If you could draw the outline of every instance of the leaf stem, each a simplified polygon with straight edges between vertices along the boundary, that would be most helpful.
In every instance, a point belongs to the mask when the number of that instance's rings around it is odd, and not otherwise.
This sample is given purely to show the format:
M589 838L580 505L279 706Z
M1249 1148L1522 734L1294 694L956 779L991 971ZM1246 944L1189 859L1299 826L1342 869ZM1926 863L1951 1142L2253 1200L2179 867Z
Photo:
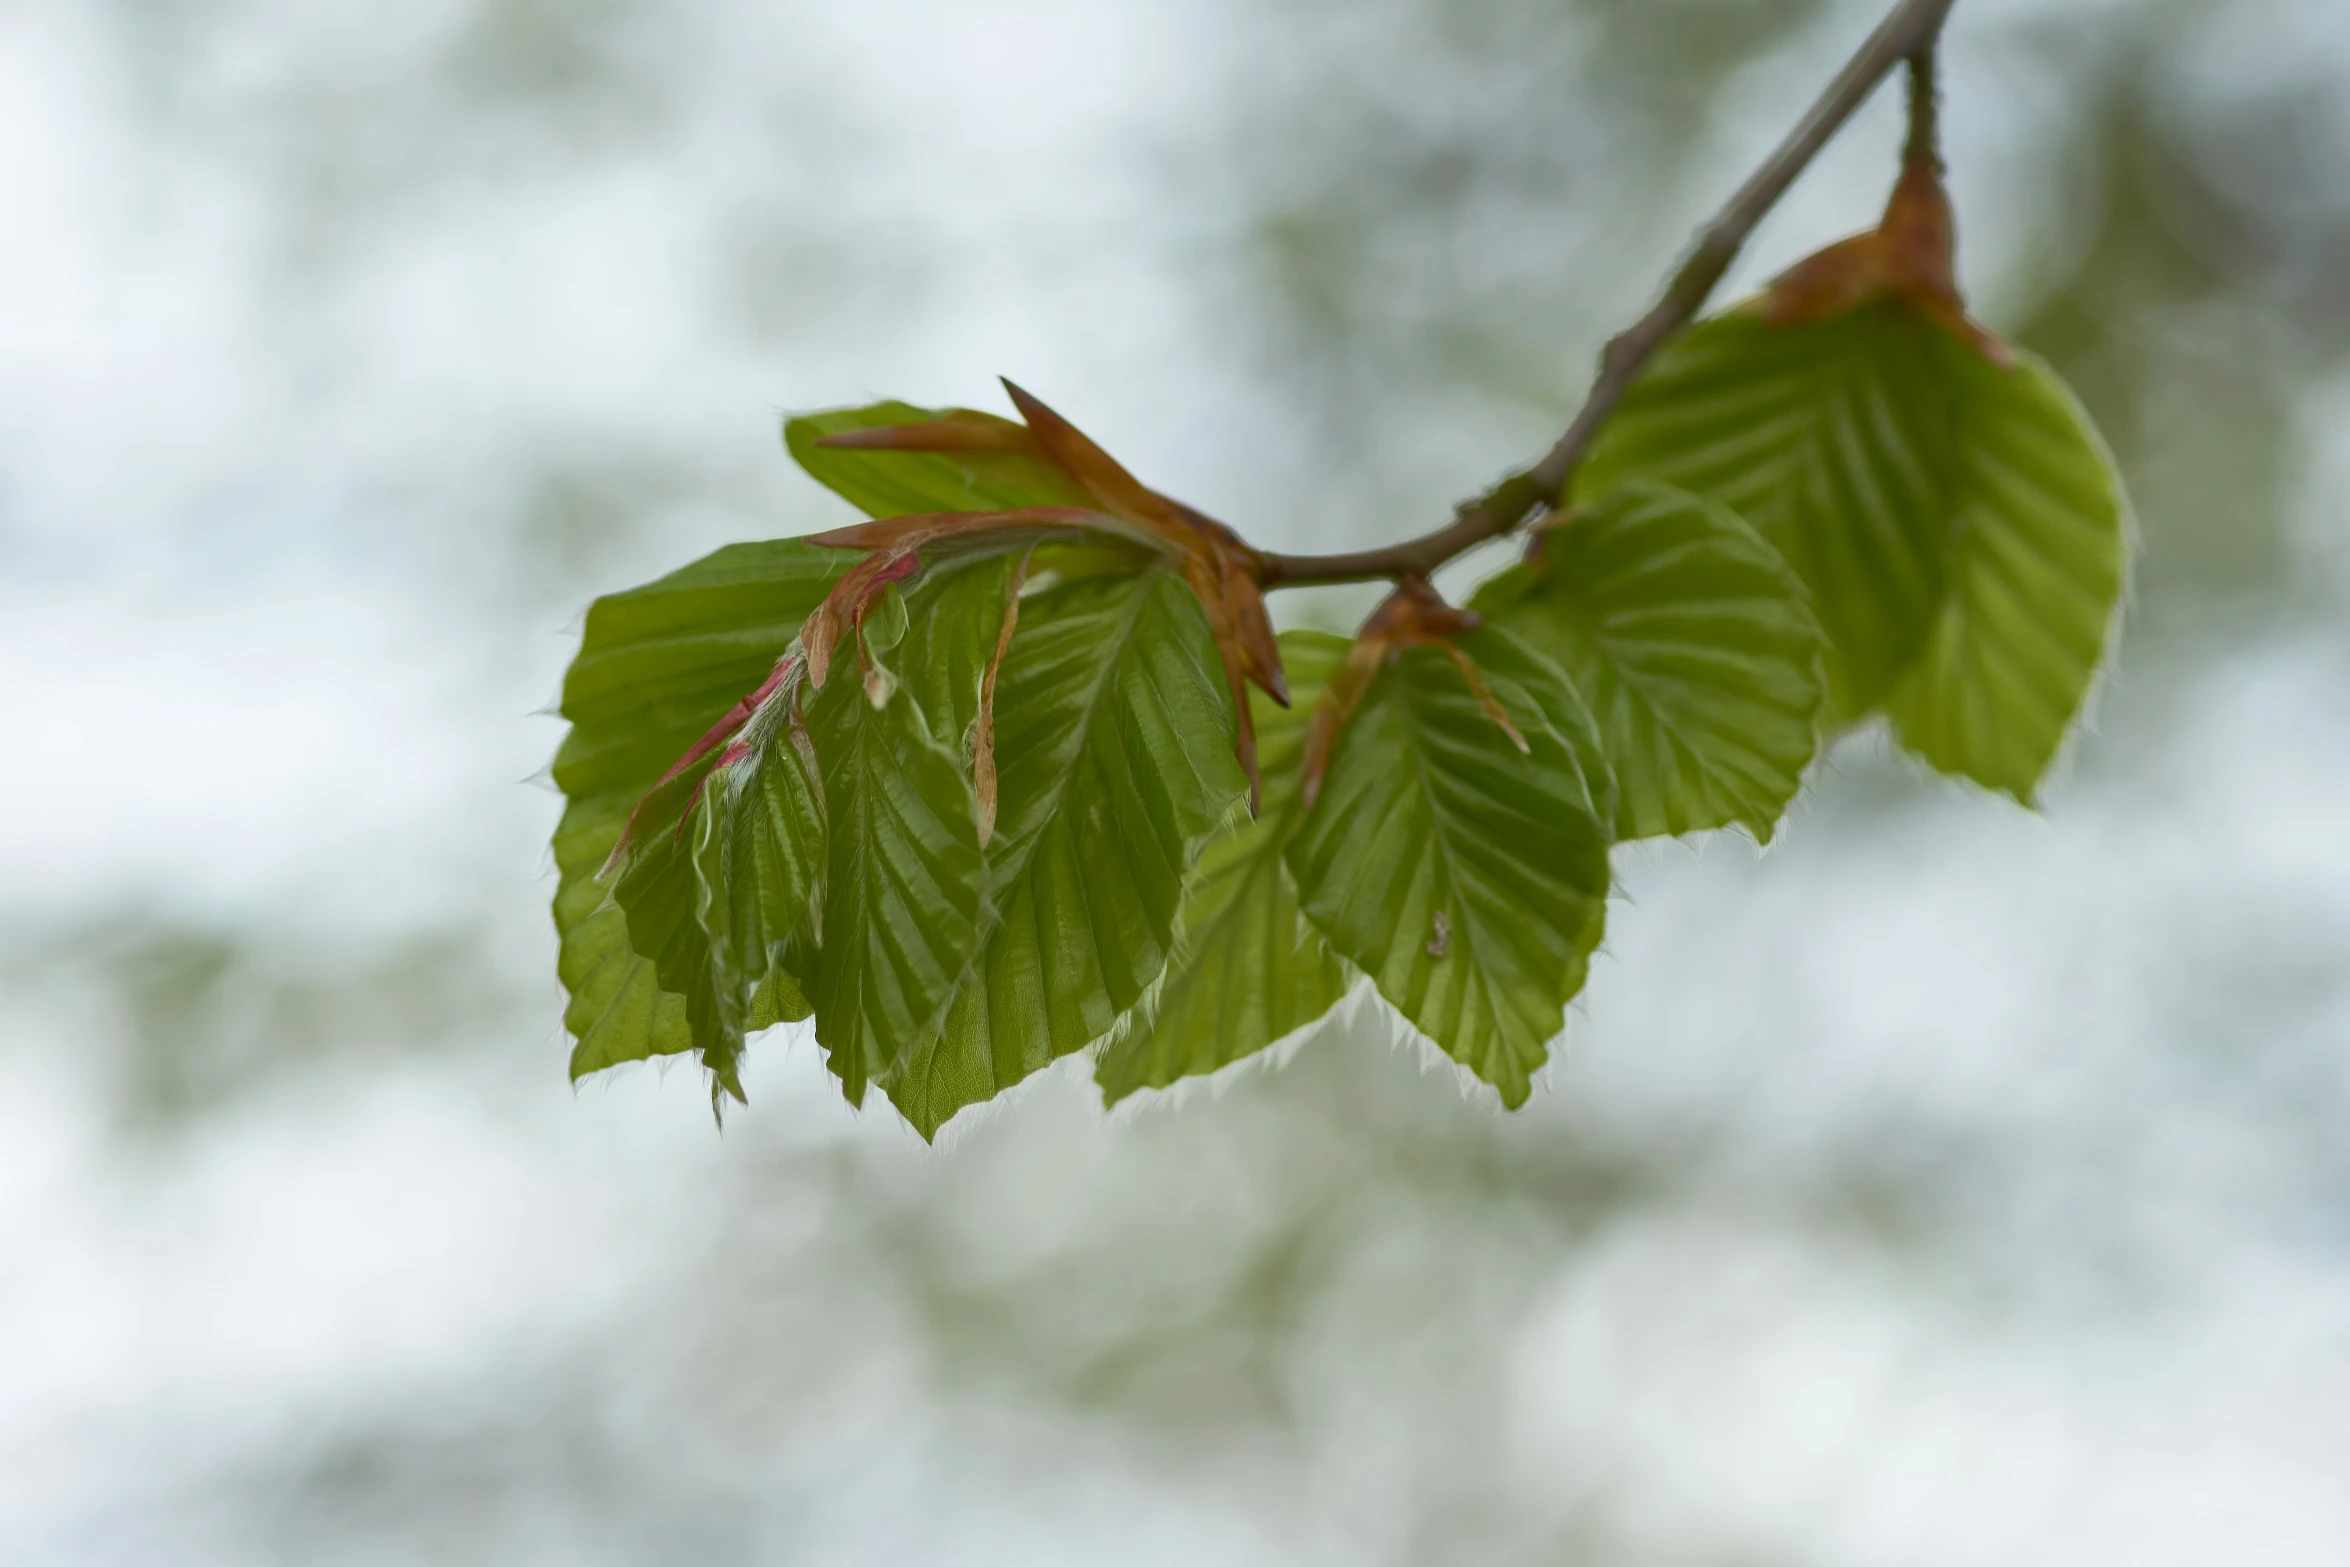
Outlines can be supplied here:
M1553 447L1531 468L1511 474L1459 508L1452 523L1416 539L1367 551L1321 555L1262 554L1259 581L1266 588L1392 579L1427 574L1480 542L1513 532L1538 511L1557 504L1586 449L1653 353L1695 316L1761 220L1888 73L1907 60L1911 71L1909 154L1935 156L1934 45L1954 0L1899 0L1782 142L1703 228L1649 311L1608 343L1584 404Z
M1927 167L1939 175L1943 170L1939 139L1938 111L1937 42L1931 36L1908 55L1908 125L1903 157L1905 168Z

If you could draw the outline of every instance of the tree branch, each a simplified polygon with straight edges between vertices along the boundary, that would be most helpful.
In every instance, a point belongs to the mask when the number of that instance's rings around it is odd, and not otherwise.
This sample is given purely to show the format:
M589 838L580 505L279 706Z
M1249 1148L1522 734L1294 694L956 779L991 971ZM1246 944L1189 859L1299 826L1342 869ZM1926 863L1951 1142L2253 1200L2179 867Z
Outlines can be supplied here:
M1477 499L1461 505L1452 524L1416 539L1379 549L1331 555L1263 555L1261 585L1275 587L1425 576L1450 559L1485 540L1510 533L1537 511L1557 504L1586 449L1652 354L1697 314L1756 226L1885 76L1906 60L1912 64L1909 155L1934 144L1933 47L1954 0L1899 0L1783 141L1700 233L1651 310L1608 343L1585 403L1550 451L1530 469L1507 476Z

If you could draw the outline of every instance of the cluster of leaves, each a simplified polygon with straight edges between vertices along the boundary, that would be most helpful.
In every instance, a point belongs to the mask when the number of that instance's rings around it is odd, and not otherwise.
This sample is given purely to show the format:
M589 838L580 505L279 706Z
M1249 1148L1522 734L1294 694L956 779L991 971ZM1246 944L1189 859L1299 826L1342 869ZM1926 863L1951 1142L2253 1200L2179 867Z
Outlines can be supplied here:
M923 1134L1053 1061L1091 1046L1105 1101L1222 1068L1328 1016L1360 983L1514 1106L1524 1101L1602 937L1614 843L1739 825L1767 842L1826 736L1877 714L1928 763L2030 803L2103 659L2125 566L2123 507L2109 461L2062 384L1966 318L1951 278L1950 212L1930 168L1906 172L1879 227L1815 255L1754 301L1697 325L1666 348L1622 404L1523 556L1458 609L1407 577L1353 638L1270 630L1261 557L1229 529L1146 487L1055 413L1013 387L1021 421L890 403L790 420L792 456L873 521L810 538L730 546L660 581L597 601L565 685L556 913L576 1077L626 1060L694 1050L730 1095L750 1033L806 1016L851 1102L876 1084Z

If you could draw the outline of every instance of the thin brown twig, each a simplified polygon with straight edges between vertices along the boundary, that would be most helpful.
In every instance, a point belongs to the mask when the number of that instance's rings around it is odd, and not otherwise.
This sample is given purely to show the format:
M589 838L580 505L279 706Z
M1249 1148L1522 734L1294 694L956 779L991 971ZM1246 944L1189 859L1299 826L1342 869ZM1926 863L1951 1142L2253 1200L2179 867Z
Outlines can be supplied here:
M1930 38L1908 55L1908 127L1903 152L1904 167L1930 167L1938 174L1942 172L1938 122L1939 112L1936 40Z
M1531 468L1507 476L1478 498L1462 504L1451 524L1413 540L1372 550L1326 555L1263 554L1261 584L1267 588L1424 576L1476 544L1513 531L1538 511L1557 504L1585 451L1652 354L1696 315L1759 222L1884 78L1906 60L1912 65L1911 148L1931 146L1934 129L1933 47L1954 0L1900 0L1824 90L1792 131L1699 234L1651 310L1608 343L1583 406L1550 451Z

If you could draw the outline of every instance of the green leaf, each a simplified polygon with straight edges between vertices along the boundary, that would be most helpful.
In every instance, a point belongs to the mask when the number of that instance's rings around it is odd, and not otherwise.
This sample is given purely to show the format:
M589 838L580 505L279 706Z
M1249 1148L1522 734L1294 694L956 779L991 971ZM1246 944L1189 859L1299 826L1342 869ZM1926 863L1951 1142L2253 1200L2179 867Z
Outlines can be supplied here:
M566 674L560 712L572 725L553 766L555 781L570 798L627 792L631 806L729 707L764 680L833 583L860 557L853 551L816 548L794 539L730 545L648 585L598 599L588 612L580 651Z
M2053 371L2026 355L2009 371L1970 354L1950 354L1947 372L1958 402L1963 454L1952 559L1952 588L1935 616L1924 649L1884 704L1903 743L1936 767L2006 792L2027 805L2081 706L2104 654L2121 589L2127 544L2120 482L2087 417Z
M1039 588L1026 597L996 685L994 748L1001 804L987 854L988 922L942 1027L929 1032L888 1090L900 1109L927 1138L954 1114L1099 1038L1138 1001L1166 964L1183 877L1201 844L1223 827L1245 798L1246 782L1233 755L1235 717L1205 615L1180 575L1162 563L1070 577L1058 569L1079 552L1055 551L1038 556Z
M1578 497L1601 498L1634 475L1658 479L1731 506L1780 549L1805 582L1831 645L1826 663L1835 704L1846 719L1882 706L1903 743L1932 764L2028 801L2094 680L2118 602L2127 550L2120 485L2092 427L2054 373L2026 355L2005 367L1953 332L1884 300L1823 323L1776 327L1747 312L1706 321L1667 349L1607 425L1576 480Z
M1619 789L1613 835L1620 841L1742 824L1766 843L1815 753L1822 638L1799 585L1777 553L1729 509L1650 480L1632 480L1544 536L1537 556L1487 582L1470 605L1555 660L1590 705Z
M1354 975L1304 915L1283 852L1304 817L1298 786L1306 720L1329 677L1345 659L1348 643L1325 633L1293 630L1278 640L1294 707L1286 711L1253 691L1262 783L1261 813L1206 846L1186 879L1175 925L1173 953L1159 982L1112 1036L1094 1067L1106 1106L1143 1087L1164 1088L1182 1077L1209 1074L1284 1039L1323 1018L1349 991Z
M1663 351L1607 423L1575 478L1575 499L1597 502L1635 476L1653 478L1726 505L1755 527L1790 563L1811 593L1813 608L1831 643L1828 673L1839 708L1855 718L1883 700L1922 650L1951 581L1950 524L1962 469L1952 363L1975 352L1947 331L1885 300L1818 324L1772 325L1750 312L1733 312L1698 324Z
M1475 661L1530 748L1522 755L1481 705L1444 648L1418 645L1391 655L1340 732L1320 794L1286 853L1306 912L1340 954L1371 975L1381 994L1424 1034L1498 1090L1506 1106L1523 1104L1602 933L1609 878L1605 775L1595 777L1588 734L1569 741L1546 715L1574 712L1578 700L1553 666L1505 632L1490 626L1455 639Z
M553 909L560 939L558 972L568 996L564 1023L576 1042L569 1067L573 1079L629 1061L686 1051L694 1047L683 996L660 989L653 964L630 947L625 913L612 898L610 884L598 877L634 801L620 794L574 800L567 808L553 840L560 878Z
M829 410L791 418L785 425L785 442L793 458L812 476L873 518L948 511L993 511L1045 505L1095 506L1092 498L1048 463L1023 453L979 451L948 454L816 446L821 437L867 428L934 421L961 410L932 410L890 400L864 407Z
M1000 554L934 568L911 585L904 640L888 651L887 699L876 707L845 657L811 705L807 721L819 764L829 835L820 946L806 964L806 988L816 1007L818 1039L850 1102L861 1103L868 1082L893 1080L917 1046L934 1033L979 945L984 877L976 795L961 734L1002 617L1014 562Z
M700 892L691 837L695 823L687 816L713 770L714 754L657 787L631 823L635 844L613 886L613 897L625 915L629 949L650 963L661 991L681 997L688 1038L716 1079L713 1088L743 1098L737 1068L747 1024L748 992L765 974L764 966L737 984L712 949L699 916Z
M734 1053L749 1030L762 981L804 964L806 946L820 926L827 839L817 757L797 709L799 692L795 681L765 706L742 733L740 758L723 760L708 773L691 830L695 913L707 945L716 1029Z
M561 944L558 970L569 995L565 1023L577 1042L570 1067L575 1078L626 1061L684 1051L695 1046L686 996L662 988L654 963L630 946L628 918L601 872L632 809L667 769L735 703L764 680L809 613L856 556L787 540L731 545L653 583L598 600L588 613L581 650L566 676L561 712L572 724L552 771L568 802L553 843L560 880L553 907ZM807 1015L786 977L778 975L764 988L766 1020ZM669 865L690 891L681 908L692 909L690 866ZM648 943L660 949L679 934L666 928Z

